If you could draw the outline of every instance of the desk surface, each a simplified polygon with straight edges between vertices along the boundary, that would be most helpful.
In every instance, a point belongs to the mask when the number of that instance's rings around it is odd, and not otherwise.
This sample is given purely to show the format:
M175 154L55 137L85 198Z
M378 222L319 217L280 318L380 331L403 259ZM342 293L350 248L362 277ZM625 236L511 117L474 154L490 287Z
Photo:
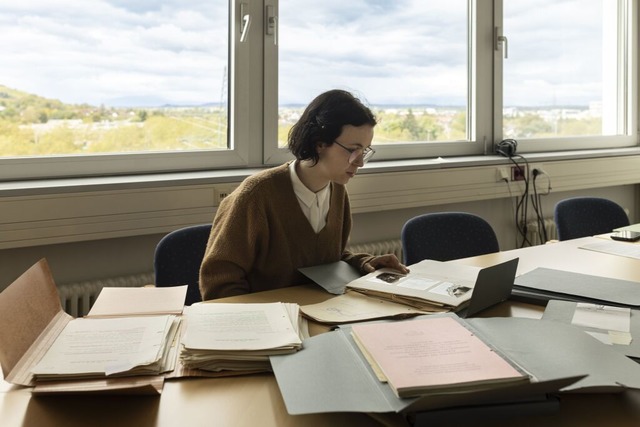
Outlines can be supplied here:
M167 381L160 397L88 396L62 396L32 397L29 390L0 382L0 419L3 426L149 426L309 426L353 426L406 425L402 417L390 414L374 418L366 414L350 413L317 414L304 416L288 416L273 374L207 379L200 378ZM610 255L578 249L590 239L568 241L454 261L471 265L486 266L516 256L520 257L519 274L539 266L640 281L640 260ZM560 412L554 415L492 421L486 424L492 426L567 426L597 426L608 425L636 427L640 424L640 390L615 394L561 395ZM324 300L331 296L317 287L302 286L224 299L218 301L266 302L279 301L296 302L302 305ZM484 312L483 316L515 316L540 318L543 307L514 302L507 302ZM311 334L322 332L325 328L319 325L311 325ZM473 420L473 426L483 426L478 420Z
M486 267L516 257L520 257L517 274L522 274L539 267L544 267L552 269L563 270L586 274L640 282L640 260L632 258L609 254L579 248L586 244L600 241L607 237L588 237L507 251L452 261L450 262Z

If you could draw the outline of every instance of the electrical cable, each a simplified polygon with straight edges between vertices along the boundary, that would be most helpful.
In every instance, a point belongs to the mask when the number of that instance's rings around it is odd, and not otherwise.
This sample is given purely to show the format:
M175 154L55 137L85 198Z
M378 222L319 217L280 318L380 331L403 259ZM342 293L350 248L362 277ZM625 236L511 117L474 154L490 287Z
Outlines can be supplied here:
M508 157L511 162L517 167L522 177L525 184L525 188L523 193L516 205L516 211L515 220L517 229L522 238L522 241L519 245L516 239L516 246L525 247L526 244L532 246L527 234L528 201L529 197L529 176L528 178L529 165L527 159L521 155L517 154ZM513 159L513 157L519 157L525 163L525 169Z
M531 196L532 204L534 206L534 210L536 214L538 227L538 234L540 239L543 243L548 241L548 236L546 227L544 223L544 220L541 196L545 195L549 195L551 191L551 180L549 176L543 171L535 167L532 172L533 178L533 186L534 195ZM548 180L547 193L537 193L537 187L536 180L539 175L546 175Z
M514 203L510 203L511 209L512 217L516 218L515 207L514 208L515 202L515 196L513 195L509 179L505 178L501 179L506 182L509 194L509 200L514 200ZM516 233L515 238L515 247L518 247L518 236ZM517 222L516 220L516 224L517 226Z
M531 195L531 201L536 217L536 222L538 226L538 237L540 241L544 243L548 240L546 230L542 213L541 214L542 209L540 196L537 191L536 179L539 174L536 168L532 173L533 177L533 195Z

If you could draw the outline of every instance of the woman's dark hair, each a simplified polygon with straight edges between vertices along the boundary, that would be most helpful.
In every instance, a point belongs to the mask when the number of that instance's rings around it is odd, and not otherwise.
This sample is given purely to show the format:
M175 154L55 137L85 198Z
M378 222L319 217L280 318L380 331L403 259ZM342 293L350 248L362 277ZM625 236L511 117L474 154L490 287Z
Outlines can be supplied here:
M357 98L349 92L335 89L325 92L316 97L306 108L300 118L289 131L288 138L288 148L298 160L312 160L315 165L320 160L315 146L319 143L332 144L341 133L344 125L361 126L366 124L374 126L378 123L373 112Z

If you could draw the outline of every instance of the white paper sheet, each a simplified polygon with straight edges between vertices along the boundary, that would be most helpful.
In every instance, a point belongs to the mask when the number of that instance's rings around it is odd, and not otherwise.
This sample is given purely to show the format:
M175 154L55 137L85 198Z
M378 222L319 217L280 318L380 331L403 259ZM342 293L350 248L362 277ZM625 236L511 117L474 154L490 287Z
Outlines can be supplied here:
M571 323L577 325L600 329L607 331L612 330L610 331L630 332L630 319L631 313L629 308L616 307L596 304L584 303L577 303L573 318Z
M175 316L166 315L164 316L150 316L117 318L75 319L69 322L50 348L33 370L36 376L76 375L109 374L122 372L137 366L149 365L160 360Z

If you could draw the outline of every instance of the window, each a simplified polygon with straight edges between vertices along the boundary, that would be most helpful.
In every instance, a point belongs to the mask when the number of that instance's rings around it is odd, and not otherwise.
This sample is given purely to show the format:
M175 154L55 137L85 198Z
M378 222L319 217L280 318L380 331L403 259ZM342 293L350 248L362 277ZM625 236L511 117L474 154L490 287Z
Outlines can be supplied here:
M274 108L277 102L278 134L268 135L267 140L277 140L280 149L286 145L287 133L307 103L319 93L332 88L342 88L358 94L373 108L379 120L373 143L378 153L375 158L403 158L425 156L425 148L436 156L453 149L451 142L465 143L467 152L478 151L477 144L472 143L477 131L471 128L469 119L476 114L471 102L476 96L470 77L473 58L469 32L475 27L471 19L474 15L468 1L419 0L394 2L375 0L350 2L348 7L340 7L336 2L320 2L312 0L293 1L281 0L279 4L278 61L267 65L277 68L277 94L269 108ZM281 161L284 156L275 156L275 143L267 157ZM268 112L266 121L273 120L276 114Z
M501 130L502 138L513 138L526 143L518 145L532 151L612 146L623 146L636 143L633 137L636 121L631 119L634 108L629 95L638 89L630 65L633 57L631 46L632 37L629 6L631 2L599 0L565 0L552 2L504 0L502 18L504 23L500 47L502 55L502 91L495 98L502 101Z
M467 0L447 2L436 0L414 2L410 6L401 2L357 2L348 8L336 8L332 2L307 1L281 2L280 10L279 79L279 115L286 131L296 115L291 107L300 107L320 92L335 87L343 87L361 93L378 112L380 121L375 140L376 144L416 141L468 140L465 117L468 104L468 57ZM283 140L283 132L279 132L279 141Z
M0 68L0 179L140 173L269 165L291 158L285 148L287 131L304 106L320 92L337 86L360 94L380 118L374 141L377 160L492 154L494 142L507 138L519 139L518 152L637 146L638 107L637 40L637 2L629 0L485 0L404 0L400 1L360 0L345 2L302 0L235 0L130 2L122 0L70 0L64 9L45 2L16 2L3 6L0 15L3 32L0 48L4 66Z
M180 158L189 165L203 152L211 153L211 157L225 157L225 164L234 162L228 137L228 41L229 15L227 1L186 3L170 0L147 2L79 0L66 3L65 7L45 2L14 2L3 6L0 12L3 34L0 44L3 60L0 70L0 159L3 179L11 171L30 179L41 171L44 175L122 172L152 170L160 170Z

